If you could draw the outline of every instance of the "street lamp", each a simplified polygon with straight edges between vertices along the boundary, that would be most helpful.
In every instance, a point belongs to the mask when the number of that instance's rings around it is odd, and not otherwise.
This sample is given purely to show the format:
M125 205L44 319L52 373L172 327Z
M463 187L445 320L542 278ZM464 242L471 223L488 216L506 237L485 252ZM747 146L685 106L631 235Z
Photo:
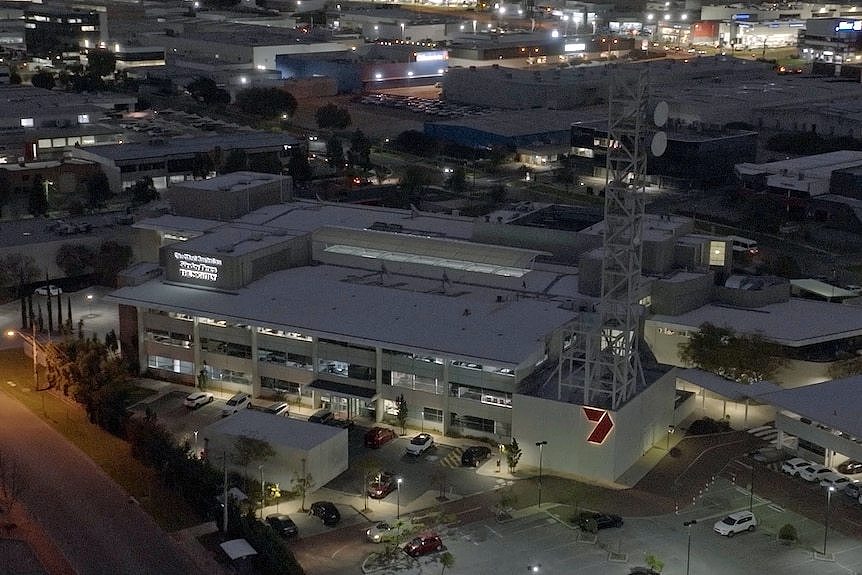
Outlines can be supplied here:
M31 347L31 352L33 363L33 381L34 391L38 391L37 353L36 326L35 322L31 321L32 333L30 337L31 338L28 342L28 337L19 331L12 330L8 330L6 334L7 336L12 337L18 335L26 342L30 343Z
M92 307L93 295L91 294L87 294L86 299L87 299L88 307L88 317L91 318L93 317L92 311Z
M691 520L683 523L684 526L688 528L687 547L686 571L686 575L689 575L690 571L690 562L691 540L691 526L696 525L698 520Z
M397 487L397 519L400 519L400 490L403 479L399 476L396 481Z
M265 494L263 474L263 466L262 464L258 466L260 474L261 492L261 499L260 516L261 522L263 519L264 508L265 502Z
M197 459L198 453L198 432L196 429L193 433L194 437L194 450L195 456Z
M669 451L669 449L670 439L671 435L675 433L675 426L673 425L668 425L667 430L667 437L666 450Z
M827 553L827 542L829 526L830 511L831 505L831 495L835 490L835 486L829 486L827 490L826 508L825 521L824 531L823 554L824 558Z
M543 454L543 450L544 446L549 442L545 441L540 441L535 444L539 449L539 463L538 486L538 507L541 508L542 490L542 476Z

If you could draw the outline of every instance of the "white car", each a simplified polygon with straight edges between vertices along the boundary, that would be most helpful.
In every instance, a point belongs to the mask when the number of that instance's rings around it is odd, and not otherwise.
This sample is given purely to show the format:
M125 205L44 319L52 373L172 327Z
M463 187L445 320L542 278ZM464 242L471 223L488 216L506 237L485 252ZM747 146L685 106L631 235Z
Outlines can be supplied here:
M812 464L810 461L798 457L787 460L782 463L781 470L785 473L787 473L792 476L798 476L800 471L804 468Z
M229 399L222 410L222 416L225 417L236 413L240 410L249 407L251 403L251 399L249 395L241 392L236 394Z
M388 535L393 531L393 527L385 522L379 522L367 530L366 534L368 541L375 543L380 543Z
M737 533L748 531L754 531L757 524L754 514L748 511L742 511L731 514L714 524L714 531L724 536L732 537Z
M49 296L54 296L62 294L63 290L58 286L51 284L46 285L38 287L34 292L35 295Z
M818 482L827 474L831 473L830 469L815 463L813 463L799 470L799 477L809 482Z
M820 480L820 485L825 488L832 488L836 491L840 491L853 482L847 476L832 472L823 474Z
M407 446L406 450L408 454L418 456L434 446L434 441L430 434L424 433L420 433L413 438Z
M271 405L264 410L267 413L274 415L289 417L289 411L290 405L284 402L278 402Z
M190 394L184 399L184 406L190 409L195 409L201 406L211 403L214 399L214 397L212 393L202 391L198 391Z

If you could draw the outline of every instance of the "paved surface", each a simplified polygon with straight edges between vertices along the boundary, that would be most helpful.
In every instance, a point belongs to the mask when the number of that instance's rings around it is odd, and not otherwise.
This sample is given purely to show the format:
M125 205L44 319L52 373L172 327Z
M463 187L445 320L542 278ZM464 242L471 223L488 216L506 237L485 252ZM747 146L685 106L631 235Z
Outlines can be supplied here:
M134 575L192 575L200 572L173 540L106 475L81 452L29 411L4 393L0 393L0 451L6 464L14 462L16 481L22 482L18 498L27 511L57 545L76 573L83 575L125 574Z

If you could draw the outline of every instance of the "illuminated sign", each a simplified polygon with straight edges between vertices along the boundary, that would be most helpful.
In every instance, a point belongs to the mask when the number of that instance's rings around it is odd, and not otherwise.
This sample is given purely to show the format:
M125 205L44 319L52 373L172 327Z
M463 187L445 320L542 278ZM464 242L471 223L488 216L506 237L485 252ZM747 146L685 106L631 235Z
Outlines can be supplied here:
M862 31L862 20L856 20L854 21L840 21L835 28L835 32L844 31Z
M444 50L438 50L436 51L431 51L417 52L415 56L415 61L418 62L439 61L443 61L448 60L448 51Z
M597 423L588 437L587 441L594 444L602 444L607 438L613 427L613 422L609 413L605 410L587 407L583 407L584 414L589 421Z
M181 278L186 278L202 280L210 282L217 282L219 270L223 263L221 259L211 257L179 252L174 251L173 254L174 259L178 261L178 269Z
M747 13L738 13L732 15L732 20L749 20L751 17L751 15Z
M585 51L586 47L586 43L575 43L571 44L565 44L564 47L565 52L581 52Z

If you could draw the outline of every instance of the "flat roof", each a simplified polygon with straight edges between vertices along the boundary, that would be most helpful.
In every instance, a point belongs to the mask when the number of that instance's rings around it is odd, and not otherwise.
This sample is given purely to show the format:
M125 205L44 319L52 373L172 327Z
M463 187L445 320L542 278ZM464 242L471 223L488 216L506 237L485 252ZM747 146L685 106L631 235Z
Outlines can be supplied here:
M703 324L708 322L716 326L733 329L736 333L758 334L777 344L793 347L799 347L862 335L862 306L858 306L797 298L791 298L787 301L756 308L744 308L718 304L709 304L677 316L655 315L646 320L685 329L696 330Z
M599 107L585 109L569 110L526 109L515 112L510 111L503 111L486 115L453 120L426 122L430 124L445 126L454 126L471 129L506 137L523 137L533 135L540 137L547 132L561 132L570 130L571 124L590 118L594 118L599 109ZM606 113L606 107L601 109Z
M291 237L284 234L266 233L252 227L232 225L230 224L216 229L211 233L206 233L177 244L170 244L169 248L184 251L193 251L213 255L220 255L239 256L251 253L290 241Z
M737 171L748 174L756 174L761 173L781 175L786 173L792 175L804 173L808 176L820 176L828 178L832 171L841 170L862 166L862 151L848 150L841 150L827 153L805 156L772 162L762 163L741 163L736 166Z
M853 297L859 294L855 291L851 291L819 280L807 278L801 279L791 279L790 284L804 291L829 298L840 298Z
M251 188L265 183L288 180L291 179L287 176L259 172L245 171L238 171L203 180L187 180L173 185L170 187L211 191L232 191Z
M575 311L563 309L559 299L514 296L498 289L453 283L443 293L441 280L391 274L384 284L362 270L326 265L316 265L277 271L230 294L153 281L137 286L120 288L107 297L114 302L193 315L234 320L238 323L266 326L330 338L361 341L398 350L425 350L446 356L492 362L497 365L514 367L535 353L546 336L577 316ZM522 278L500 278L522 285Z
M246 436L265 440L274 446L284 446L304 451L308 451L342 433L347 434L346 430L324 425L309 422L304 420L279 416L252 409L243 409L228 417L222 418L205 427L201 432L204 437L217 434L235 436Z
M118 161L152 158L162 159L171 155L192 155L196 153L210 152L217 147L227 151L236 148L249 149L296 145L299 141L284 133L274 133L249 131L233 134L225 134L202 136L185 136L160 139L155 137L152 142L161 143L141 142L83 147L79 148L96 156Z

